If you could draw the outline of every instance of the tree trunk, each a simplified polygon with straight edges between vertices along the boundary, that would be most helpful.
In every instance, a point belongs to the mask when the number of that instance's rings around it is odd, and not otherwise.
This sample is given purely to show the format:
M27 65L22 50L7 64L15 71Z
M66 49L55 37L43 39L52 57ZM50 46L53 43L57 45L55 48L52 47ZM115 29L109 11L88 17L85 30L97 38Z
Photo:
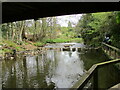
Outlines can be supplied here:
M6 34L6 38L8 41L8 30Z
M34 32L33 37L33 41L36 41L36 32L37 24L37 20L34 20Z
M24 39L28 39L27 38L25 34L25 28L23 28L22 35L22 40Z
M22 33L24 29L24 21L21 21L21 25L20 29L19 40L22 41Z
M12 42L14 40L15 34L15 30L13 26L13 24L11 28L12 30Z

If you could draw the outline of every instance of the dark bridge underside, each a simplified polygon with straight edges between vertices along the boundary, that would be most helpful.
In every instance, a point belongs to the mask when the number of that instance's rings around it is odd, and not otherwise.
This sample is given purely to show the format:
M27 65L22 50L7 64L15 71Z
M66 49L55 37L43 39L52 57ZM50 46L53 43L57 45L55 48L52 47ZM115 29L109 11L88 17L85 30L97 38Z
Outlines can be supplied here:
M35 19L44 17L55 16L65 15L74 14L89 13L100 12L113 11L117 11L119 7L118 3L117 2L111 3L104 3L98 2L100 3L96 3L90 2L92 3L82 2L68 2L70 3L66 2L68 3L58 2L53 2L55 3L51 2L5 2L3 3L2 4L2 23L5 23L10 22L23 20L30 19Z

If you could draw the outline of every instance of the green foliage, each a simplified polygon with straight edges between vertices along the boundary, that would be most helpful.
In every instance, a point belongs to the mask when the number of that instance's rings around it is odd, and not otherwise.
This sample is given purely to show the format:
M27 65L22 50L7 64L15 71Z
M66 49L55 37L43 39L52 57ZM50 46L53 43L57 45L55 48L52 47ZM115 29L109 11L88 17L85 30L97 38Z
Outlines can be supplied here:
M109 34L111 37L112 45L114 45L118 47L120 47L120 34L119 34L120 32L119 27L120 29L120 25L118 25L119 23L120 17L119 19L120 13L120 12L100 12L102 13L98 13L84 14L81 19L81 21L80 19L76 27L76 32L79 34L80 33L86 45L93 46L99 46L102 41L104 40L105 36L105 35ZM117 19L117 24L116 22Z
M116 17L116 21L119 25L120 23L120 12L118 12Z
M18 51L22 51L25 50L21 47L17 46L14 48Z
M59 43L67 42L71 41L67 39L57 38L55 39L48 39L44 42L49 43Z
M82 43L83 43L83 39L81 38L73 38L69 41L71 42Z
M45 45L45 42L35 42L34 45L39 47Z
M44 41L47 43L54 43L53 39L48 39Z
M22 41L22 44L29 45L27 44L31 44L25 41Z
M1 51L4 53L12 53L12 50L5 48Z
M65 38L67 39L61 38L57 38L55 39L48 39L44 41L47 43L59 43L72 42L82 43L83 41L83 39L81 38Z
M17 44L9 40L3 40L3 43L8 46L11 47L16 47Z
M3 52L11 52L13 50L11 49L16 49L17 51L21 51L25 50L21 47L17 45L19 44L13 43L15 42L8 40L10 41L6 40L3 40L1 44L4 45L8 48L5 48L4 47ZM3 44L3 43L4 43L5 44Z
M57 38L58 39L54 39L53 42L58 43L69 42L71 41L69 39L65 39Z

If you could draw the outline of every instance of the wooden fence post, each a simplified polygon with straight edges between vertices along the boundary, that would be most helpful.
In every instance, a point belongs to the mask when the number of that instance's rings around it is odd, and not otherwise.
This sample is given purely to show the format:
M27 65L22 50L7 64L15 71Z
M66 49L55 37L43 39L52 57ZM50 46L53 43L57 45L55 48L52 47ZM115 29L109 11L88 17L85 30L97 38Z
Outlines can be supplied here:
M109 54L111 57L111 48L109 48Z
M93 76L93 90L98 90L98 69L96 69Z
M115 60L116 58L116 50L114 50Z

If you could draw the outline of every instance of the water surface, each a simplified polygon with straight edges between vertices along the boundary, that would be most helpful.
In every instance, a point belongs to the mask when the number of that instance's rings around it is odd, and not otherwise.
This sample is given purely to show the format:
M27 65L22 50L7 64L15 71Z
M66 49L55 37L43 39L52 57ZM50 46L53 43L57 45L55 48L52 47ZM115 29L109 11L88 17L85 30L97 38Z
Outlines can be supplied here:
M63 51L51 50L47 50L45 53L32 56L28 55L28 56L21 57L16 60L6 60L2 61L2 87L5 88L69 88L73 86L77 81L81 79L81 75L82 77L85 73L93 64L108 60L108 58L104 53L103 51L99 50L83 50L79 52L77 51ZM119 82L119 73L117 69L113 66L110 66L99 70L99 87L102 88L107 88ZM71 47L80 47L80 45L81 45L82 49L84 46L81 44L77 44L76 44ZM47 47L52 46L61 46L64 44L62 43L63 44L51 45L45 46ZM108 74L109 76L109 77L107 76ZM112 69L112 73L111 71Z

